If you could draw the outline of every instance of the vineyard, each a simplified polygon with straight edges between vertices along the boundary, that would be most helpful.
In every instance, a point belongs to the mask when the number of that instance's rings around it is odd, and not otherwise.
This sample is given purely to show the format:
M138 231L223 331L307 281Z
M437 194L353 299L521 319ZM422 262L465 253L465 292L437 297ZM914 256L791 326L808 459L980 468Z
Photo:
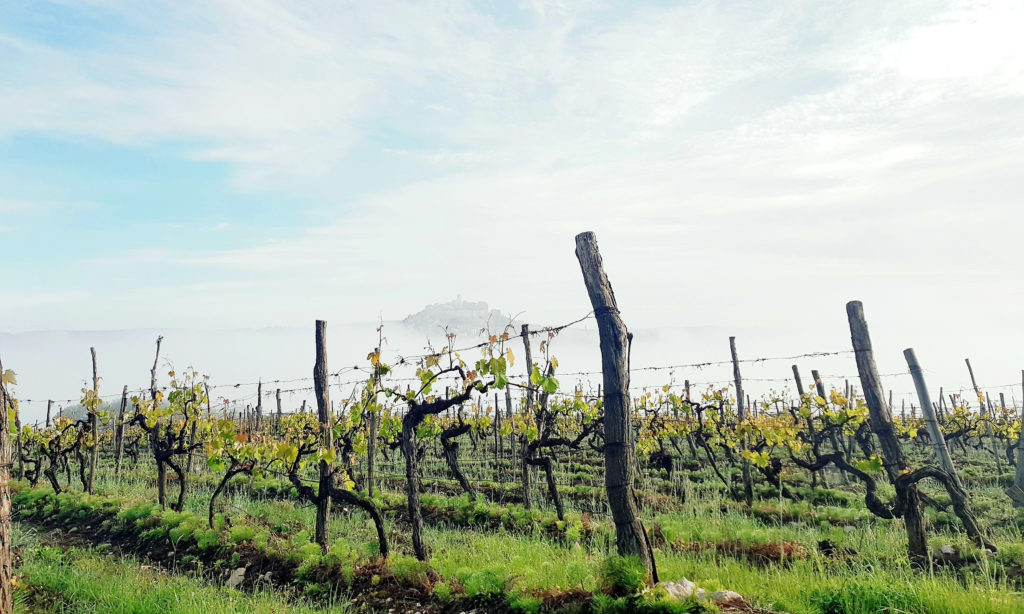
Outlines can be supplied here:
M506 326L487 331L479 344L448 333L440 346L392 360L383 325L362 366L331 370L325 321L317 321L309 340L315 358L310 379L291 384L312 389L316 403L287 407L281 396L291 388L259 383L254 399L234 399L204 373L163 363L157 337L152 364L139 365L139 381L101 395L102 353L83 354L83 388L76 405L34 424L21 424L16 365L3 364L2 398L12 447L11 477L16 611L183 612L578 612L1007 613L1024 611L1024 439L1018 402L976 386L967 394L940 393L910 348L903 354L916 390L916 402L897 410L876 368L864 307L855 301L846 305L852 346L835 350L856 365L855 381L831 381L805 366L821 354L745 359L731 338L733 380L727 385L698 385L669 379L638 394L630 389L630 336L605 273L593 234L583 233L575 245L592 311L581 320L554 327ZM592 318L600 331L601 385L588 387L557 359L560 333ZM755 361L776 363L790 380L784 391L753 398L744 392L743 366Z

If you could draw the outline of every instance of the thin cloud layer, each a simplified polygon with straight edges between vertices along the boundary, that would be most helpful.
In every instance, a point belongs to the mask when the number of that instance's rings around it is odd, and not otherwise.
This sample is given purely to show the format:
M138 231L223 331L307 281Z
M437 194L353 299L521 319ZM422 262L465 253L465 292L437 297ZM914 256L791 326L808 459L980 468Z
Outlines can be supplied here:
M1015 246L1024 218L1018 206L1024 115L1024 9L1016 2L766 2L662 4L546 2L521 3L267 2L102 2L21 9L0 30L0 143L7 143L11 163L0 175L0 237L14 237L20 258L12 289L21 299L0 306L6 329L293 325L321 316L352 322L398 317L461 292L537 321L561 322L586 309L571 239L579 230L596 230L623 308L636 324L776 326L806 331L806 350L822 335L844 342L842 304L860 297L894 344L934 343L937 330L954 346L992 353L1011 375L1024 332L1014 307L1024 298ZM51 162L26 154L33 138L69 150L95 143L147 157L154 168L184 160L155 182L132 184L131 172L92 170L81 182L127 181L117 206L61 179L82 172L73 158ZM124 240L111 232L55 262L44 258L41 245L80 243L84 201L124 227ZM152 202L171 190L183 205L194 198L180 174L198 170L206 204L174 214ZM31 202L69 203L35 212ZM241 199L229 212L216 204L225 199Z

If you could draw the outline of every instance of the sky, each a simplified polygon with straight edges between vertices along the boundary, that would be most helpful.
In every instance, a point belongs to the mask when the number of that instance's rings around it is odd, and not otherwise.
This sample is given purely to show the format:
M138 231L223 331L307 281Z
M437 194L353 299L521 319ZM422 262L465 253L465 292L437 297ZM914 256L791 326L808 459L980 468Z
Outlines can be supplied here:
M792 344L809 352L847 343L844 303L863 299L870 321L896 352L910 345L928 350L959 377L965 354L985 362L991 383L1018 382L1024 336L1021 256L1024 120L1024 4L1016 1L861 1L599 2L590 1L370 2L238 0L0 2L0 239L4 277L0 331L306 327L315 318L348 323L395 319L460 294L539 323L570 322L590 310L573 250L575 233L594 230L628 325L772 328L795 331Z

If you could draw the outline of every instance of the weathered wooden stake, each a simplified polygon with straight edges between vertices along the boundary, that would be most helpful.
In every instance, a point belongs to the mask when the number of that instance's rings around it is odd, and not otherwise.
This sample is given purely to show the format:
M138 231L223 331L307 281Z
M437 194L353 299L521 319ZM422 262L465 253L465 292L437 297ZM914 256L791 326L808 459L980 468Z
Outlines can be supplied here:
M95 474L97 469L99 448L98 414L99 408L97 360L95 347L91 347L90 350L92 361L92 378L93 382L94 406L90 408L89 424L92 437L92 448L90 458L88 485L87 490L89 494L93 494L94 488Z
M278 432L282 431L281 430L283 415L282 410L281 389L277 388L275 392L276 406L276 427Z
M812 369L811 372L817 393L817 395L827 402L829 398L826 393L823 380L818 370ZM838 437L834 431L830 431L829 434L831 443L834 451L838 453L841 452ZM840 467L840 477L843 484L848 484L848 477L846 471ZM829 487L826 475L823 468L820 473L822 484L825 488ZM808 421L810 433L814 435L813 423L809 417Z
M631 337L619 313L613 290L605 273L594 233L584 232L576 236L576 253L598 325L602 358L605 413L605 480L609 503L616 528L618 554L637 556L646 567L648 583L656 583L658 579L656 566L649 540L637 508L634 486L633 459L635 453L631 415L629 408L629 348Z
M162 336L158 336L156 343L156 348L153 366L151 369L151 379L150 392L152 403L152 409L155 410L159 405L159 393L157 385L157 370L162 340ZM158 501L161 507L166 506L166 464L161 460L157 458L157 473ZM149 434L151 448L155 451L159 447L157 446L158 434L157 429L153 429Z
M958 487L963 488L948 450L944 436L938 424L928 390L924 380L923 373L912 348L904 349L904 355L911 373L922 409L927 430L931 439L934 452L939 462L939 466L950 475Z
M875 363L871 341L861 301L852 301L846 304L852 343L859 375L869 412L871 426L878 439L883 455L883 464L891 483L897 485L897 479L902 472L911 470L894 431L889 406L886 402L884 393ZM897 492L897 497L903 497L905 502L903 517L908 537L908 550L911 561L918 566L925 565L928 559L927 542L920 506L920 499L916 484L910 484L901 492Z
M736 346L735 340L735 336L730 336L729 339L734 379L736 389L737 409L737 422L741 423L746 419L745 404L745 400L742 385L742 380ZM750 464L748 460L744 459L741 467L744 491L744 500L747 506L752 506L753 500L753 490L750 469ZM745 449L748 445L748 439L745 437L743 443Z
M114 459L115 463L114 474L116 478L120 477L124 446L124 420L128 399L128 386L124 384L121 403L115 425L114 444Z
M1024 507L1024 431L1018 437L1016 453L1016 464L1014 482L1013 486L1007 489L1007 493L1010 497L1015 507ZM1021 416L1022 424L1024 424L1024 403L1022 403L1021 412ZM1024 390L1024 370L1022 370L1022 390Z
M378 434L378 415L377 411L369 411L369 436L367 448L367 481L368 487L367 491L370 498L373 498L375 479L376 457L376 446Z
M321 431L321 444L325 450L333 450L333 433L331 415L331 404L329 395L326 341L326 321L316 320L315 327L316 358L314 368L314 385ZM319 484L315 530L315 541L321 548L322 552L326 554L329 548L330 485L330 466L322 458L319 462Z
M255 417L255 429L258 433L260 431L262 424L262 383L261 378L258 383L257 401Z
M12 560L11 552L12 536L10 484L11 450L8 422L8 411L14 411L13 402L8 393L3 379L4 369L0 360L0 425L5 425L0 430L0 614L9 614L13 611Z
M986 422L986 431L990 441L992 453L995 459L997 475L1002 475L1000 456L998 452L998 448L991 421L994 417L991 413L986 411L985 397L981 393L975 379L974 373L969 358L964 359L969 372L972 385L980 406L980 415L983 417L987 416L991 419Z

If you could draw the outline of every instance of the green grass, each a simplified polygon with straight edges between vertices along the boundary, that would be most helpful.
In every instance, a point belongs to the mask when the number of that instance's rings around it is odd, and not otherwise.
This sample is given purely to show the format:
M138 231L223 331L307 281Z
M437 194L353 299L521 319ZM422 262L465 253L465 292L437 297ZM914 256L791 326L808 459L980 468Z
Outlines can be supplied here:
M74 614L216 614L245 613L260 614L329 612L333 614L342 614L349 611L343 603L329 608L308 606L298 601L289 601L280 594L269 591L253 594L209 585L198 579L164 572L130 559L121 560L92 551L73 548L64 550L51 546L26 544L23 534L19 541L24 550L24 561L16 572L20 586L15 592L16 612Z
M971 485L970 494L981 521L1002 552L992 557L970 546L955 521L930 510L929 541L933 548L952 543L978 565L958 572L946 569L912 570L906 559L905 533L900 522L876 519L863 509L863 491L855 487L827 491L800 486L817 504L762 497L753 513L723 496L718 482L687 483L687 502L675 501L669 511L647 512L648 527L658 522L667 541L757 544L796 542L803 546L807 556L778 565L758 565L710 550L679 553L667 547L656 552L661 580L675 581L685 576L707 590L734 589L758 606L800 614L855 614L874 612L933 614L1024 613L1024 598L1006 578L1006 566L1024 564L1023 520L995 484ZM428 524L425 538L432 555L431 566L446 582L433 585L437 598L460 598L459 586L468 594L507 593L527 611L536 603L530 594L575 589L594 591L601 587L602 565L611 549L600 530L592 542L562 534L560 540L548 535L538 519L552 516L543 497L536 499L538 509L529 512L518 506L469 501L466 497L423 496L424 504L452 513ZM120 562L96 553L73 552L45 562L51 551L27 556L22 575L42 595L53 595L56 612L243 611L304 611L305 605L288 602L281 594L249 596L213 588L195 579L144 569L135 561ZM296 552L306 547L313 524L314 510L269 488L240 488L225 496L220 510L232 520L227 539L259 545L269 533L271 548L282 541ZM330 534L334 550L365 561L375 554L376 536L365 515L333 513ZM149 469L143 465L116 482L100 467L98 491L118 496L124 509L155 500ZM394 573L420 579L425 572L410 559L408 528L390 516L385 520L395 554L391 562ZM213 479L197 479L186 500L186 509L204 520ZM834 561L817 552L821 539L856 552L850 561ZM495 515L513 518L513 532L484 522ZM164 515L162 529L184 530L175 515ZM403 497L394 491L380 494L377 499L401 505ZM156 585L176 586L177 596L150 588ZM100 586L117 597L93 594ZM570 527L581 515L569 512ZM595 518L595 523L609 526L607 518Z

